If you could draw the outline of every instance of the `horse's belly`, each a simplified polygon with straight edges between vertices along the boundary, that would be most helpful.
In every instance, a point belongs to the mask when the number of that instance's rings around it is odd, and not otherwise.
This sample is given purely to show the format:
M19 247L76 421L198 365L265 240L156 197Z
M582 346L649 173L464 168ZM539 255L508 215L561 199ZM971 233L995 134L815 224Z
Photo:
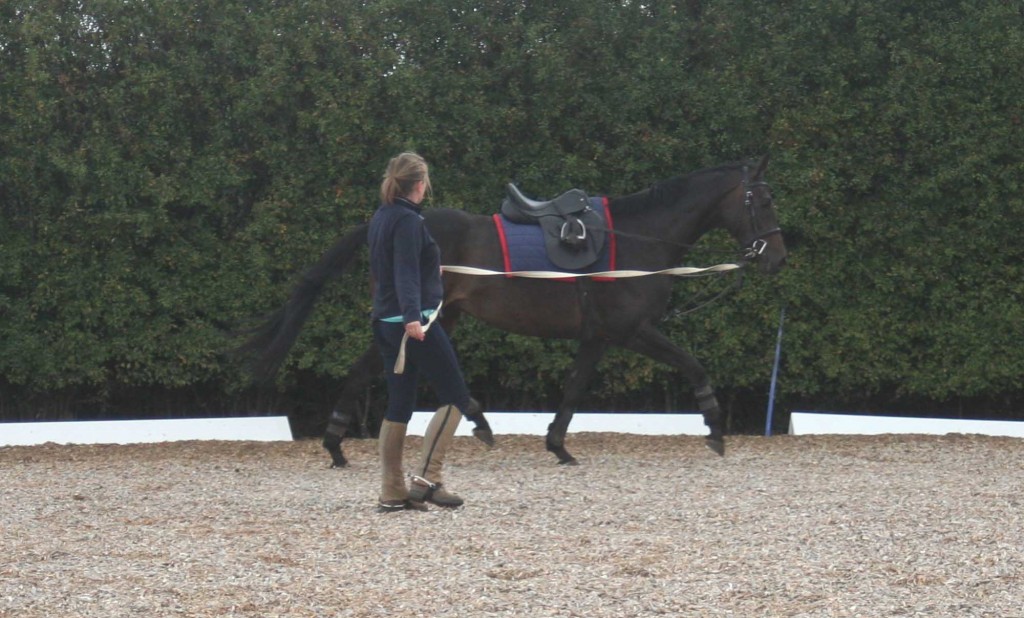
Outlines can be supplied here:
M579 338L581 330L581 318L579 297L574 285L562 282L542 281L518 281L505 279L500 282L505 285L488 286L467 298L463 305L464 311L487 324L505 331L521 335L551 338Z

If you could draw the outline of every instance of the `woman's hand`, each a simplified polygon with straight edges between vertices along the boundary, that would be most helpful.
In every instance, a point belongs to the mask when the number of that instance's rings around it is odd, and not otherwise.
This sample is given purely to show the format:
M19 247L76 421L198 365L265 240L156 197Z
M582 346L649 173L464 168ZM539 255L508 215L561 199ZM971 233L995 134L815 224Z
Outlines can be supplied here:
M425 334L422 325L419 321L415 321L405 324L405 331L408 336L419 341L423 341L425 338Z

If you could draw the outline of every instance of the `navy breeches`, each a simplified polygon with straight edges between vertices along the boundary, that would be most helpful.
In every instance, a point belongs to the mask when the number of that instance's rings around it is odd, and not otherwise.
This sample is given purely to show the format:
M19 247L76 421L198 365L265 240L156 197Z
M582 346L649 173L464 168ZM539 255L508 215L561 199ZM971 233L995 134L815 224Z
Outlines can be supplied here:
M388 401L385 419L397 423L408 423L415 408L417 389L421 375L431 385L441 405L455 405L464 415L468 411L470 394L448 335L438 323L431 325L423 342L409 338L406 344L406 357L404 373L395 375L394 369L405 330L403 324L378 321L373 321L373 335L383 357L388 391Z

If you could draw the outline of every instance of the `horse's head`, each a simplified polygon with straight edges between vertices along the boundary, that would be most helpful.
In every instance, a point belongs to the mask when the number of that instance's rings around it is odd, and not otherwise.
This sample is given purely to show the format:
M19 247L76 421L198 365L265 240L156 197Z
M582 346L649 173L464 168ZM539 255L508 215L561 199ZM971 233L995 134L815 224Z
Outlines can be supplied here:
M749 165L743 165L741 169L741 180L734 190L729 192L722 204L723 224L744 249L746 259L757 263L763 272L773 274L779 271L786 262L787 251L778 222L776 209L770 187L764 179L765 172L768 164L768 156L764 155L752 171Z

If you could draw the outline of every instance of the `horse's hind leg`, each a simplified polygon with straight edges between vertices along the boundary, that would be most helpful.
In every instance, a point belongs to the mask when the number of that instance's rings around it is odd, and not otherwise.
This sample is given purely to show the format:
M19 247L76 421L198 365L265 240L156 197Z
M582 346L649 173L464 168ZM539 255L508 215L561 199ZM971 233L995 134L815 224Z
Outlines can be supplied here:
M379 375L383 369L383 361L376 345L371 345L350 368L338 401L329 419L327 428L322 441L323 446L331 456L333 467L345 467L348 463L342 452L342 441L348 428L360 415L356 403L372 379Z
M608 347L607 342L600 340L586 340L581 342L573 367L564 385L563 397L553 422L549 425L546 440L546 449L556 455L560 464L578 465L578 461L565 449L564 442L574 412L596 370L596 366Z
M706 439L706 445L721 456L725 451L722 413L705 369L690 353L678 347L650 325L640 328L632 339L622 344L625 348L634 351L681 370L694 387L699 408L703 415L705 423L709 428L709 434Z

